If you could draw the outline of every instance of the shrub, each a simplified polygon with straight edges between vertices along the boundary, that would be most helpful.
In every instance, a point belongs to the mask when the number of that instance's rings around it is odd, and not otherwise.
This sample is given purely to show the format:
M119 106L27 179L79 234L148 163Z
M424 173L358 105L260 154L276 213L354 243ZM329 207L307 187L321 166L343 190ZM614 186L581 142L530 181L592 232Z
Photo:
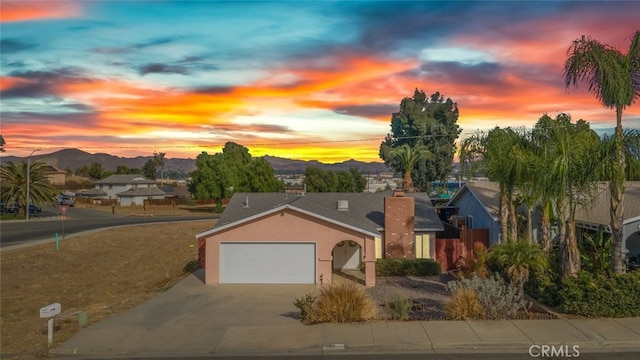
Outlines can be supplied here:
M312 306L316 299L316 295L309 293L300 298L296 299L293 304L298 308L300 309L301 313L302 320L303 322L307 322L307 315Z
M485 310L478 300L476 293L474 291L467 289L460 289L453 294L452 299L445 304L445 308L448 318L455 320L465 320L480 319L485 317Z
M316 299L306 313L305 323L310 324L330 322L359 322L375 318L378 314L378 309L376 304L360 285L350 281L346 281L338 284L331 284L320 289Z
M615 274L611 276L595 275L582 270L577 277L570 277L563 280L559 295L561 300L560 311L588 317L636 317L640 315L640 272L635 272L624 274Z
M386 302L385 306L389 314L393 320L400 320L402 321L407 320L411 309L411 304L409 300L402 294L399 293L394 296L392 300Z
M475 274L479 277L485 278L489 275L486 263L488 257L488 253L487 249L483 246L474 246L474 251L475 257L470 259L464 258L460 261L456 265L462 277L468 278Z
M523 239L519 240L495 245L489 255L505 272L504 274L508 277L512 285L522 290L525 283L529 280L530 272L533 270L542 271L548 267L548 261L542 250L538 244Z
M197 259L193 260L191 260L184 266L183 271L183 272L188 273L192 273L200 269L200 267L199 263Z
M430 276L439 275L443 272L440 263L432 259L389 259L385 258L376 260L376 276Z
M496 273L493 277L483 278L473 275L472 278L449 282L447 285L452 294L462 290L469 290L475 292L478 300L483 307L487 318L492 319L500 319L509 318L515 316L518 310L523 310L527 311L530 306L524 298L524 294L521 290L509 285Z

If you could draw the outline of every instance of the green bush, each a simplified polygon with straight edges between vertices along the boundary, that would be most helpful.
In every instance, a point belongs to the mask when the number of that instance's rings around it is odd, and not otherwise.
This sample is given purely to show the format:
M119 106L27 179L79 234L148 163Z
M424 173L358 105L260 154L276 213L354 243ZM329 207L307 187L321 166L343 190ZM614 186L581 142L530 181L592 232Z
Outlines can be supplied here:
M411 304L409 300L402 294L398 293L391 300L386 302L385 306L389 314L393 320L398 320L403 321L408 319L411 308Z
M569 313L589 317L636 317L640 315L640 272L635 272L624 274L615 274L611 276L595 275L582 270L576 277L570 277L563 280L559 295L561 300L560 310L565 313Z
M543 270L537 269L532 270L530 276L529 280L524 287L526 293L547 306L556 307L560 305L561 301L559 294L561 282L561 279L559 263L559 250L558 246L554 246L549 253L549 267Z
M337 323L350 322L358 322L376 318L378 315L378 307L362 286L350 281L346 281L338 284L331 284L320 289L316 299L306 311L306 318L302 320L307 324L311 324L331 322Z
M433 259L389 259L386 258L382 259L377 259L376 264L376 276L429 276L440 275L442 272L441 264Z
M300 309L302 320L303 322L307 322L307 315L312 306L316 299L315 295L311 293L309 293L300 298L296 299L294 302L294 306L295 306Z
M184 265L183 272L188 273L193 273L201 268L197 259L194 260L190 260L185 266Z

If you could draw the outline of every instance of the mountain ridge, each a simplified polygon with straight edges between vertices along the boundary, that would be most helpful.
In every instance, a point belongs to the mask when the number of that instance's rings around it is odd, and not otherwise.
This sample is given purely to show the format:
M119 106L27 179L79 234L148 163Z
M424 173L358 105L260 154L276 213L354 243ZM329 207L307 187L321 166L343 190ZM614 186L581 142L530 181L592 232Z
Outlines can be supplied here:
M115 171L118 165L122 165L133 168L142 168L147 161L154 156L121 157L104 153L96 153L92 154L75 148L69 148L46 154L39 154L31 156L31 161L42 161L64 170L70 169L74 171L84 166L89 166L93 163L100 163L105 170ZM358 168L361 172L374 174L388 171L384 163L370 162L364 162L352 159L332 164L323 163L317 160L297 160L265 155L264 159L271 164L277 174L301 174L309 165L332 171L347 170L352 167ZM195 159L187 158L165 158L165 173L169 174L173 173L187 175L195 169ZM1 156L0 163L26 161L26 157Z

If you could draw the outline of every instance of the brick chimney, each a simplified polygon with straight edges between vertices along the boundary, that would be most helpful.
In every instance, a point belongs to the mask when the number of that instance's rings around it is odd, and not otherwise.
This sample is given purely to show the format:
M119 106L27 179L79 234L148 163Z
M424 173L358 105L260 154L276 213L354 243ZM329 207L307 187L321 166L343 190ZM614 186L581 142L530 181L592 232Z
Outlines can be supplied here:
M415 247L414 245L415 239L414 218L415 212L414 197L405 196L403 191L395 190L392 197L385 197L384 202L384 256L388 258L415 258Z

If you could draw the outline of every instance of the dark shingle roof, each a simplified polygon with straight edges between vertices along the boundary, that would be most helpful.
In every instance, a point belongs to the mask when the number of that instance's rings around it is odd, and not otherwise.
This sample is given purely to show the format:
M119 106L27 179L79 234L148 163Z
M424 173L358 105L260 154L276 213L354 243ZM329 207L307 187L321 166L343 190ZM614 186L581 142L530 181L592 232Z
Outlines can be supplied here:
M255 218L279 208L287 207L305 212L367 232L377 234L384 226L384 197L393 196L390 192L383 193L307 193L303 196L283 193L235 193L217 223L216 229L229 226L249 218ZM414 197L415 205L415 229L425 231L439 231L443 229L442 224L426 194L415 193L406 195ZM348 211L339 211L337 205L340 200L348 200Z
M148 196L162 196L167 194L160 189L156 187L150 187L148 188L131 188L125 191L121 192L115 195L122 197L127 197Z
M454 195L448 203L449 206L455 206L456 201L467 191L471 193L480 203L492 217L497 221L500 217L500 191L498 182L481 181L476 182L468 182Z

